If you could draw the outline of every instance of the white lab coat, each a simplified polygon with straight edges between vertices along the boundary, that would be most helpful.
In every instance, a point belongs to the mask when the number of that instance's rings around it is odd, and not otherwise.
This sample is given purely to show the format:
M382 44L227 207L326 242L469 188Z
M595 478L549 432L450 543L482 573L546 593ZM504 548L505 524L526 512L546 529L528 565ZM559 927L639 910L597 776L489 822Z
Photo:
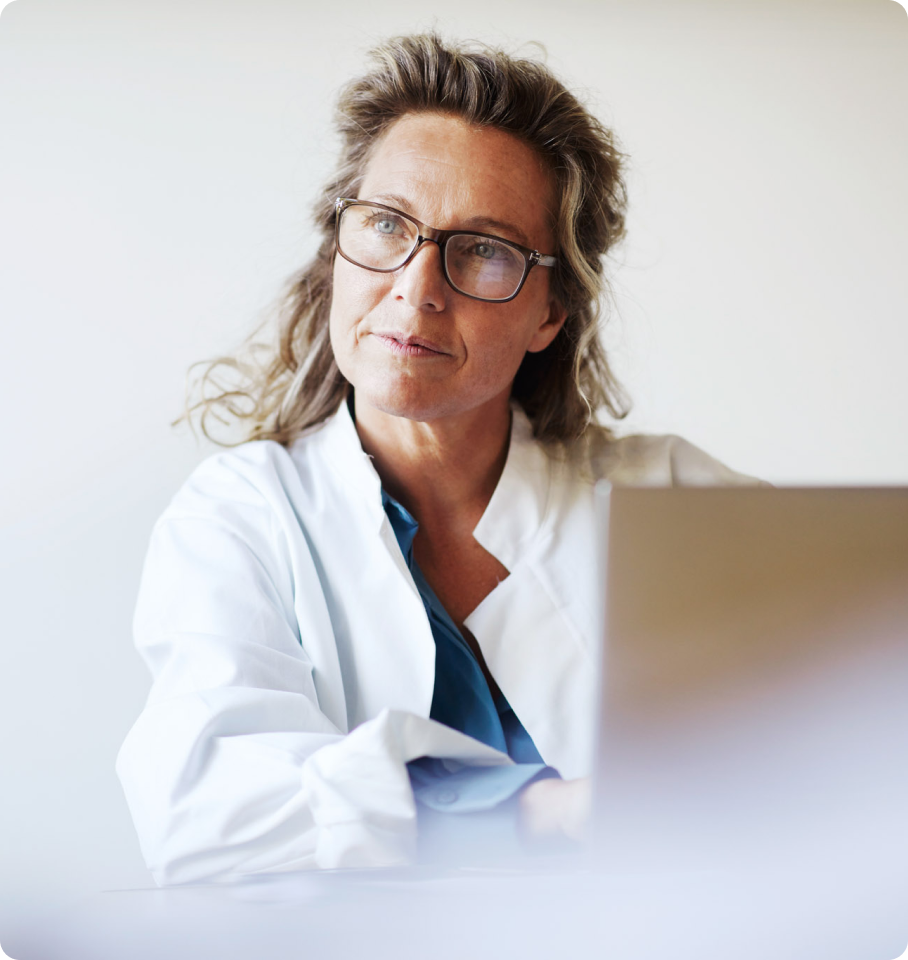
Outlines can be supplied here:
M212 456L195 471L154 527L135 617L135 641L154 678L147 704L119 752L117 766L148 866L162 885L306 868L399 864L414 857L417 815L405 763L425 754L481 765L511 763L506 755L429 719L434 683L434 642L427 616L381 503L380 480L362 447L345 403L334 417L287 448L271 441L255 442ZM496 680L546 762L568 779L589 774L594 723L598 590L592 488L601 475L618 484L719 484L748 482L678 437L630 437L610 442L595 427L568 457L535 442L527 417L515 406L508 457L501 479L473 535L510 573L465 621Z

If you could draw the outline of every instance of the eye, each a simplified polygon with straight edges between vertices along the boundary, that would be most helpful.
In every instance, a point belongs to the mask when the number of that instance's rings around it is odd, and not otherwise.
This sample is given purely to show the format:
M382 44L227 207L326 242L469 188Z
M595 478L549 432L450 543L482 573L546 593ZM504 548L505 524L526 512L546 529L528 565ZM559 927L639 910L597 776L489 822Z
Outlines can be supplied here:
M377 211L367 218L367 224L378 233L384 236L392 236L399 235L405 232L404 224L399 219L385 212Z
M392 220L385 218L375 222L375 227L380 233L391 234L395 231L396 225Z
M477 242L473 247L473 254L482 259L490 260L495 258L498 253L497 245L486 242Z
M474 242L470 243L465 252L470 256L480 260L486 261L506 259L512 259L514 255L513 250L503 243L497 242L490 238L475 238Z

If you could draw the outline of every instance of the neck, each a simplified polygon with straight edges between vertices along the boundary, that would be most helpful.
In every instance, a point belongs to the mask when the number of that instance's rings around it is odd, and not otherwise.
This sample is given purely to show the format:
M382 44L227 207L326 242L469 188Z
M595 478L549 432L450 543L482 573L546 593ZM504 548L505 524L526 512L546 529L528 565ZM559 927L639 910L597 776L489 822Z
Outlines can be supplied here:
M390 415L371 407L354 396L356 426L364 451L371 457L385 489L413 515L421 527L454 526L473 529L487 506L503 470L507 456L510 425L510 412L507 395L464 414L433 421L416 421Z

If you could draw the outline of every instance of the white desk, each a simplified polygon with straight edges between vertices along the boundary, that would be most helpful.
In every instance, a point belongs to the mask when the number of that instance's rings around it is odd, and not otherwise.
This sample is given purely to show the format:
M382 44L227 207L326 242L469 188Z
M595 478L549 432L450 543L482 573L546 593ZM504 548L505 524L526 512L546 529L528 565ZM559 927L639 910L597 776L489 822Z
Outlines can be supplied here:
M22 931L2 946L14 960L290 960L411 960L462 960L520 960L611 957L626 960L894 960L908 944L908 887L905 869L890 876L847 880L822 874L738 876L728 874L616 875L588 870L522 874L498 870L415 870L308 874L266 877L230 887L206 886L109 892L97 895Z

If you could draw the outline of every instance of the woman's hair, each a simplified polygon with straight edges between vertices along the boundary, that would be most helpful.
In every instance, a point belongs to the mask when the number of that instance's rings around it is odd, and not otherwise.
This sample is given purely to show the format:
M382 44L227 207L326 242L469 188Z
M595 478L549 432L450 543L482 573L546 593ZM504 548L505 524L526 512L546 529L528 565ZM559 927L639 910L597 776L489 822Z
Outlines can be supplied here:
M533 148L542 157L555 182L554 231L558 264L551 270L552 292L568 315L562 328L545 351L525 354L511 392L530 418L537 438L548 443L578 439L600 408L619 419L626 414L626 404L597 335L601 301L608 292L601 258L623 236L626 198L621 169L622 157L611 134L540 62L513 57L484 45L445 43L435 34L404 36L384 42L371 52L372 69L342 90L336 116L342 143L339 165L313 215L323 238L314 259L292 280L283 305L276 348L252 342L245 358L219 358L207 363L198 383L202 396L187 412L201 411L201 428L208 437L208 416L227 423L225 414L242 422L246 439L272 439L287 445L308 428L333 415L351 388L337 367L328 335L334 256L335 197L356 197L369 158L380 138L395 121L408 114L431 111L508 132Z

